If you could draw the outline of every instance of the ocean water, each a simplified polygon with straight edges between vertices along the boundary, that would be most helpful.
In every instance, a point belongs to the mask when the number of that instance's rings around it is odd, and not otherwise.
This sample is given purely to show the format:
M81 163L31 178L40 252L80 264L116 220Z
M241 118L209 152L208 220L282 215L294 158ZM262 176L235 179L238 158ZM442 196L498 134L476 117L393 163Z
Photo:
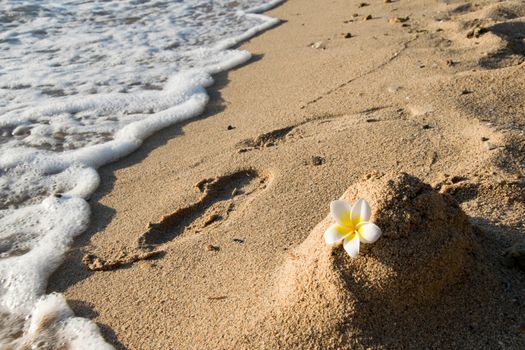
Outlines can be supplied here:
M84 231L89 223L90 209L87 200L101 182L96 168L122 157L137 149L146 138L158 130L201 114L208 100L205 88L213 83L212 74L226 70L249 60L250 53L230 47L279 22L259 13L276 5L284 0L108 0L102 1L0 0L0 349L52 349L62 347L76 349L112 349L102 338L94 322L74 316L61 294L45 294L48 277L60 264L74 237Z

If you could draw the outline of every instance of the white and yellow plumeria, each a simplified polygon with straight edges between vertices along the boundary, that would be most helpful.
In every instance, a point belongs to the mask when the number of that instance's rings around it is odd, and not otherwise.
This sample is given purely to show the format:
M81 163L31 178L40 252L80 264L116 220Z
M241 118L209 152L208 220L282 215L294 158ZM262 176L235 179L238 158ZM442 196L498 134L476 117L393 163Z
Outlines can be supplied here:
M371 215L371 208L365 199L359 199L353 207L348 203L342 200L331 201L330 210L331 215L336 222L329 227L324 234L324 238L327 244L333 244L343 240L343 246L347 253L352 257L356 257L359 255L360 243L373 243L381 236L382 232L378 226L369 222Z

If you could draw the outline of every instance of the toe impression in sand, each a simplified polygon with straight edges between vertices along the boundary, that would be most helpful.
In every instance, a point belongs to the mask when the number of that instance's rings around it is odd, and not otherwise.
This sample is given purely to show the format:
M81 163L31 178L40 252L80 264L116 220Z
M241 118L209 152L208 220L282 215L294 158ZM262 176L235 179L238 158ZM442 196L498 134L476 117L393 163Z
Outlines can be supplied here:
M382 232L378 226L370 222L371 212L371 207L365 199L360 199L352 206L344 200L336 200L331 202L330 207L330 212L332 217L336 223L329 226L324 235L325 242L328 244L334 244L343 241L343 247L350 256L354 258L359 255L360 243L366 243L370 244L375 242L381 236Z

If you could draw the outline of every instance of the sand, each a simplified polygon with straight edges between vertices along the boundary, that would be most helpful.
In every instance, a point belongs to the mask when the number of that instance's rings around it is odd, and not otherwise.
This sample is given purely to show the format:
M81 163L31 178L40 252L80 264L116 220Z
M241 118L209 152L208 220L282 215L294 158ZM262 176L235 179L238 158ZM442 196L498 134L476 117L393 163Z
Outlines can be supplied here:
M525 132L525 66L525 4L518 1L369 1L366 5L350 0L319 1L291 0L268 13L284 22L241 45L254 54L250 64L216 76L209 107L202 117L167 129L149 138L141 149L125 159L101 169L102 184L92 199L92 225L76 242L62 267L53 275L47 291L63 291L76 314L96 321L108 341L122 349L525 349L525 276L522 267L525 220ZM362 196L371 202L374 220L385 232L377 243L363 247L360 258L350 259L340 246L326 246L321 237L329 222L329 202L341 196L351 202Z

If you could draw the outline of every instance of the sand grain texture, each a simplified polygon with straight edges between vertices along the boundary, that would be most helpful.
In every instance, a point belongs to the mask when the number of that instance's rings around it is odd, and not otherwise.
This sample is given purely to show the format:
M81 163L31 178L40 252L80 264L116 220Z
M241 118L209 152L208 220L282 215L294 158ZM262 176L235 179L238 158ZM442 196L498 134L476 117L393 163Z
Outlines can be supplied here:
M284 20L282 24L241 45L254 54L250 64L216 76L210 103L204 116L157 133L131 156L101 169L102 185L92 199L92 225L77 241L64 264L52 277L48 290L64 292L76 314L96 320L107 339L120 349L501 349L525 349L525 276L514 258L510 264L505 258L509 247L520 247L525 238L524 172L525 82L524 68L525 4L519 1L375 1L361 7L359 1L322 1L290 0L268 13ZM340 247L327 247L322 240L330 201L342 196L350 201L364 195L372 204L374 219L386 234L376 243L363 248L361 257L352 261ZM125 262L107 271L92 271L81 261L86 255L100 262ZM137 259L158 251L151 259Z

